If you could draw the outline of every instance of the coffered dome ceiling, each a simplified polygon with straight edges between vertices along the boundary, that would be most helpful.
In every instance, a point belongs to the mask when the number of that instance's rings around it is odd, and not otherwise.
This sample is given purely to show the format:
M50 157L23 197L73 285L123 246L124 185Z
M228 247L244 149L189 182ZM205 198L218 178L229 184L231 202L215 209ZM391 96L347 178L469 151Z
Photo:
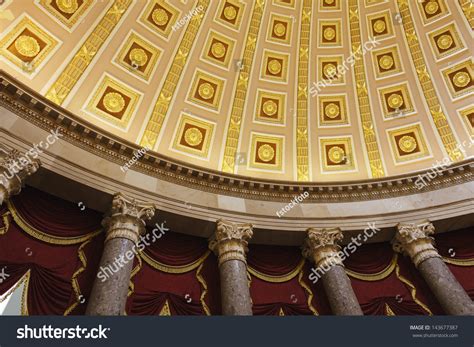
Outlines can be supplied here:
M186 163L238 175L289 181L349 181L397 175L429 168L438 161L461 161L474 154L470 139L474 136L473 27L474 5L468 0L206 0L117 0L113 1L65 0L6 1L0 6L0 56L2 69L78 117L126 140Z

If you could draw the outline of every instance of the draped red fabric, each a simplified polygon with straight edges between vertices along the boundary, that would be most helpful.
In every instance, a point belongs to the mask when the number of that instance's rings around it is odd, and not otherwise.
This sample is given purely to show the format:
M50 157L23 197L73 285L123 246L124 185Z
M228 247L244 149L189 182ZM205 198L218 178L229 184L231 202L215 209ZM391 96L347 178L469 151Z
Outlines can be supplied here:
M28 221L30 225L37 229L45 232L51 235L62 237L71 237L85 235L100 229L103 216L97 212L67 201L60 199L31 187L25 187L19 195L12 197L11 201L22 218Z
M364 244L357 248L357 250L344 260L344 264L347 269L364 274L372 274L380 272L390 265L393 257L393 252L390 243L386 242L385 243L369 244Z
M302 260L301 249L298 247L270 246L264 245L250 245L247 260L248 266L258 271L270 276L282 276L294 270Z
M436 246L438 250L441 255L448 258L463 259L474 259L474 227L472 228L463 229L455 232L443 233L435 235Z

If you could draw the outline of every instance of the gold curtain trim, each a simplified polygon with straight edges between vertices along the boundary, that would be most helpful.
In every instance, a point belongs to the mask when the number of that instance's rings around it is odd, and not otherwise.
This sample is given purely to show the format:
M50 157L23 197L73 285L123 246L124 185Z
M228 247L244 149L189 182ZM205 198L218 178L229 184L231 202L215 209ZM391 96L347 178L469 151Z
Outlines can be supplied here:
M207 250L200 258L193 262L189 264L181 266L173 266L164 264L157 261L153 259L144 252L141 252L141 256L144 261L149 265L154 268L163 272L168 273L179 274L188 272L193 270L203 263L205 259L209 256L211 250Z
M65 310L64 315L65 316L69 315L79 304L82 296L80 287L77 279L79 275L87 268L87 258L83 250L86 245L93 239L91 238L82 243L78 249L78 257L81 263L81 266L74 273L71 279L71 284L74 292L76 296L76 302L75 302Z
M28 297L29 283L31 270L28 270L26 274L24 275L25 279L25 283L22 294L21 303L21 315L24 316L29 316L28 309L27 299Z
M136 267L132 270L129 283L129 290L127 294L127 298L128 297L133 294L135 287L133 281L133 277L141 270L142 266L142 260L140 256L141 255L137 253L136 255L138 263Z
M369 281L378 281L383 279L387 277L392 273L395 268L397 264L397 256L398 255L394 254L390 263L387 267L379 272L371 274L365 274L353 271L346 268L346 272L349 276L360 280Z
M294 278L301 270L304 264L304 259L302 259L299 264L295 267L295 269L288 273L280 276L273 276L264 274L256 270L249 266L248 267L248 272L254 276L262 280L273 283L279 283L286 282Z
M443 257L444 262L455 265L460 266L466 266L464 267L474 266L474 260L473 258L467 259L456 259L445 257Z
M11 214L11 212L7 210L2 216L1 215L3 221L4 227L0 228L0 235L3 235L7 233L9 229L10 225L10 222L9 217Z
M388 316L396 316L396 315L389 305L386 302L385 305L385 315Z
M31 236L41 241L52 244L67 245L71 245L81 243L87 240L92 238L102 232L101 229L82 236L70 237L64 237L52 236L45 233L29 225L21 216L18 212L13 204L9 201L7 201L7 205L9 210L10 211L14 221L19 225L21 229Z
M421 307L431 316L433 315L433 314L429 308L422 302L416 297L417 290L413 283L412 283L406 278L400 275L400 268L398 262L397 263L395 269L397 278L402 282L406 284L410 289L411 295L413 300ZM398 256L397 254L397 258L398 260Z
M202 277L201 272L201 271L203 267L204 263L205 262L201 263L196 272L196 277L198 281L202 286L203 290L200 297L200 301L204 311L205 311L206 315L210 316L211 315L209 307L207 305L204 300L208 290L207 284L204 278Z
M17 282L16 284L6 291L6 294L5 292L1 298L0 296L0 303L4 302L20 285L21 287L21 285L25 280L29 271L29 269Z
M306 289L305 290L308 294L307 304L309 308L313 313L313 315L319 315L319 313L316 308L312 305L312 300L314 296L313 292L312 292L310 287L303 281L303 270L301 266L298 277L298 281L302 288ZM303 263L304 265L304 261L303 259Z

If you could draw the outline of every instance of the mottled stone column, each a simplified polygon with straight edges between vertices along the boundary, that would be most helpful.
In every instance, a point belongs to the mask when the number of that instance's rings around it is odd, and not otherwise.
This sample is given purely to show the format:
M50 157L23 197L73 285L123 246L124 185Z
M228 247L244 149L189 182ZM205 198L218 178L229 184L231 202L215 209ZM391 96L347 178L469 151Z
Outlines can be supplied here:
M310 260L314 261L316 270L312 270L312 274L316 274L321 277L333 314L338 315L363 315L363 314L348 277L345 271L341 256L339 255L340 247L337 243L343 239L342 231L338 228L324 229L311 228L307 230L307 236L303 251L303 255Z
M0 206L13 195L19 194L26 178L36 172L40 165L39 159L31 159L27 154L23 155L17 150L6 151L0 150Z
M426 221L419 224L398 224L395 237L392 243L395 251L408 255L427 283L433 293L446 313L450 315L474 315L474 306L473 302L446 265L434 246L434 239L429 236L434 234L435 229L432 223Z
M247 275L247 271L246 256L248 241L253 235L252 224L237 224L222 220L217 221L217 222L217 229L215 235L210 239L209 247L218 256L218 260L220 275L222 310L223 315L252 315L252 306Z
M150 204L139 203L120 194L114 196L110 212L103 221L102 224L106 232L106 239L98 273L94 283L87 307L86 315L124 315L127 296L135 254L137 252L136 245L139 240L140 235L145 232L145 219L150 219L154 214L155 207Z

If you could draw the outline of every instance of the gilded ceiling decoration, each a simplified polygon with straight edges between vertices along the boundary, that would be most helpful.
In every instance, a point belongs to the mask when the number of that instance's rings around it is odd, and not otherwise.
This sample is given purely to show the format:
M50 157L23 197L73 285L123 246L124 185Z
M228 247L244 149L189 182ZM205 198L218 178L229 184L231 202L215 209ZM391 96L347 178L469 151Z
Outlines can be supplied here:
M474 70L473 59L474 3L469 0L158 0L29 0L19 1L5 0L0 7L13 15L0 16L0 60L2 69L57 104L87 121L127 140L183 162L218 171L250 177L303 182L349 181L398 175L425 169L446 158L455 163L474 155L474 146L469 144L474 135Z

